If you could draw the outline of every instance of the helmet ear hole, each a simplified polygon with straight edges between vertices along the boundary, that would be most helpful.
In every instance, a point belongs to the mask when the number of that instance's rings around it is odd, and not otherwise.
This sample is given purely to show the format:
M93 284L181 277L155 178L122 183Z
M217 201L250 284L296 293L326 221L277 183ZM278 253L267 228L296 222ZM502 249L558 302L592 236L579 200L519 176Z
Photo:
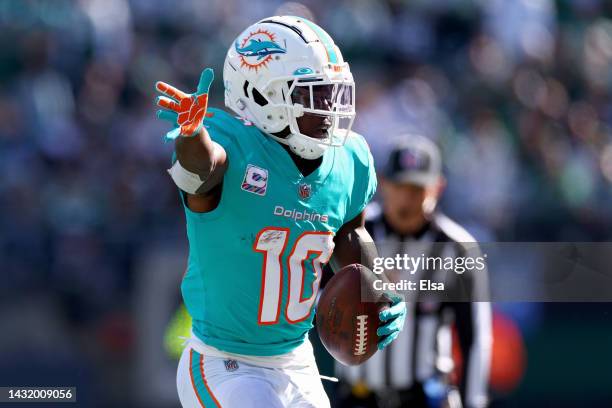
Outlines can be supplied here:
M253 99L258 105L263 106L267 105L268 101L267 100L257 89L253 88L252 89Z

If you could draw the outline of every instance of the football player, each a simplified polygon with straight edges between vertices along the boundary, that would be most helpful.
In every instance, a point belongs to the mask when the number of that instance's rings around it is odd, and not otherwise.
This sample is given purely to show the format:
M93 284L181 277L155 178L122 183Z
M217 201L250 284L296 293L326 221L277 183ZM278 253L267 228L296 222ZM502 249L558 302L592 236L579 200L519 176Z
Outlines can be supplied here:
M350 131L355 114L355 86L349 67L328 33L313 23L300 17L279 16L261 20L241 33L228 49L223 72L226 105L234 114L206 107L213 71L204 69L196 92L189 95L163 82L157 82L159 117L177 125L165 138L175 140L175 160L168 172L181 191L190 249L188 267L181 286L184 302L193 320L192 336L180 359L176 380L183 407L329 407L306 333L312 328L314 306L323 265L329 263L336 270L351 263L361 262L361 248L369 237L365 232L363 210L375 192L376 177L369 148L362 137ZM402 327L406 308L397 295L393 295L393 305L380 314L379 349L394 341Z

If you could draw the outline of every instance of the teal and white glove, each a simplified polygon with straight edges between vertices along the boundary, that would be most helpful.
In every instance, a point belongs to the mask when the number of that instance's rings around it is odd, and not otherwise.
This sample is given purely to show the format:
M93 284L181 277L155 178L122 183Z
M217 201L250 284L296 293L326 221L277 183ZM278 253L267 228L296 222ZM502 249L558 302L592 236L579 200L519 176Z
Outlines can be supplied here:
M406 315L406 308L403 297L396 293L388 292L384 294L391 299L392 303L391 307L380 312L379 317L380 321L385 324L381 326L377 329L377 335L379 336L378 349L381 350L388 346L391 342L397 338L401 330L403 329Z

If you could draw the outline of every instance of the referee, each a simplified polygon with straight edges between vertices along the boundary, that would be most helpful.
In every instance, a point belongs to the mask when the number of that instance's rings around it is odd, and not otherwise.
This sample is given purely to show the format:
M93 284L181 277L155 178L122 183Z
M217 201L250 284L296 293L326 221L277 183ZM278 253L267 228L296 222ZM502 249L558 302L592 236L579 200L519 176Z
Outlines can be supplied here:
M363 365L352 367L338 366L338 375L343 383L340 388L339 407L454 407L479 408L487 406L487 390L491 345L491 308L489 303L472 301L452 302L441 298L434 300L419 300L417 294L412 298L408 297L406 325L397 340L384 350L378 352ZM475 239L461 227L434 209L445 184L441 171L440 151L430 139L412 135L393 148L380 180L382 208L375 204L370 207L366 227L377 244L379 256L388 257L417 251L432 257L457 257L475 256ZM445 292L466 293L460 300L488 300L487 271L464 272L461 276L454 272L444 275ZM462 362L456 381L459 389L451 387L451 373L458 370L452 356L453 342L461 350ZM439 271L419 271L421 280L439 276Z

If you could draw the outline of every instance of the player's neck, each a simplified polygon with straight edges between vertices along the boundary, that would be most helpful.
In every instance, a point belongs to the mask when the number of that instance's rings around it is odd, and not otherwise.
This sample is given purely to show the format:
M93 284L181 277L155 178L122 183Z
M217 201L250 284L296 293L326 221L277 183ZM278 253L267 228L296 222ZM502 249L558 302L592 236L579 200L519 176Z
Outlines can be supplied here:
M300 172L305 177L312 173L321 165L322 161L322 157L312 160L308 160L300 157L293 153L287 145L281 144L283 147L289 154L291 158Z

